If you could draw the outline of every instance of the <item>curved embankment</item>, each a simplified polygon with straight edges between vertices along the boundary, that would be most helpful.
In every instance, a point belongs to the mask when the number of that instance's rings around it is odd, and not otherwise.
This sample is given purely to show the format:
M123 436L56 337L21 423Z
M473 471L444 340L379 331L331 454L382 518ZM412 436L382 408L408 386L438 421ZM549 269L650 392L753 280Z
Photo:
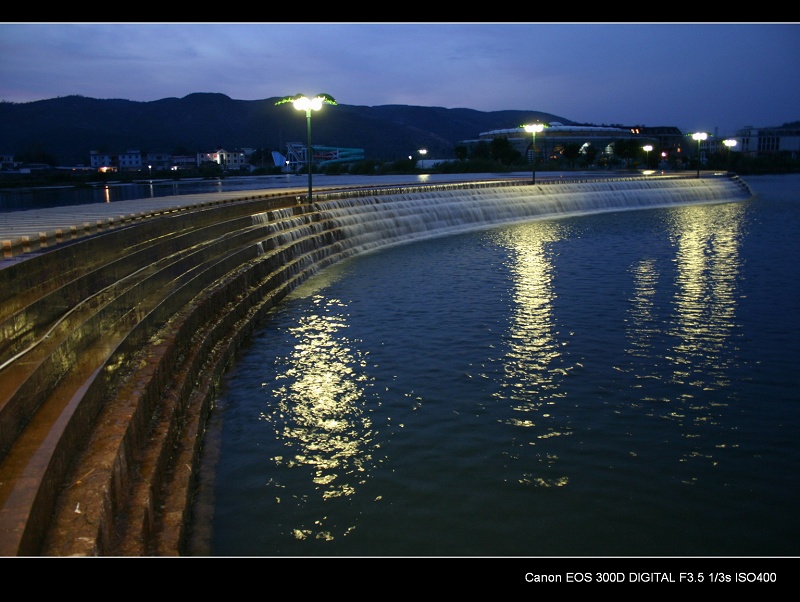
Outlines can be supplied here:
M707 178L633 178L532 185L516 181L452 184L318 194L312 204L301 203L301 197L247 198L167 215L56 247L0 269L0 555L181 555L185 543L197 461L217 382L240 343L250 334L255 322L289 292L318 271L346 257L395 243L542 217L687 204L747 200L753 193L736 177Z

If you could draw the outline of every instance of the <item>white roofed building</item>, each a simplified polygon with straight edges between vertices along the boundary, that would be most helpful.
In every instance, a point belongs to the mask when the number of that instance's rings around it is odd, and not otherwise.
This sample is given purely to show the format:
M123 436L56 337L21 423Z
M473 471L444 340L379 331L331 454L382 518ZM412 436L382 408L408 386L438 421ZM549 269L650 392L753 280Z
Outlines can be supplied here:
M536 135L536 155L540 161L556 160L560 158L562 149L568 144L579 144L584 154L589 146L594 146L597 157L614 155L614 142L621 139L635 139L644 144L657 142L658 138L647 134L645 128L639 127L575 125L567 125L557 122L546 123L544 130ZM514 149L518 151L530 162L533 157L533 136L522 127L494 130L480 133L478 139L461 142L467 146L473 146L481 142L489 142L498 137L506 138ZM676 130L679 139L681 133Z

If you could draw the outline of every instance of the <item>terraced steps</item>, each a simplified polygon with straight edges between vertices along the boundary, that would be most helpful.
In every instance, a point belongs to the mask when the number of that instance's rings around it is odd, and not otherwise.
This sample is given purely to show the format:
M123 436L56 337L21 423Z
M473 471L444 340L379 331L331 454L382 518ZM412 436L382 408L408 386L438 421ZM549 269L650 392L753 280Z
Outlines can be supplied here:
M303 261L303 247L317 254L321 227L301 212L294 197L270 203L269 212L277 211L282 225L276 228L255 203L240 203L241 216L225 219L234 212L231 205L180 220L115 231L74 245L104 246L105 263L89 261L83 269L76 266L77 249L38 256L54 276L42 280L37 295L22 290L17 311L4 310L0 411L0 529L1 555L79 555L112 554L123 548L136 555L156 553L152 535L165 479L175 446L183 428L202 429L202 408L191 413L189 400L206 371L207 362L224 362L237 330L245 333L251 318L243 308L272 305L306 269L317 270L317 257ZM258 299L242 302L258 288L264 289ZM137 521L125 515L125 506L141 515ZM177 554L178 542L166 546ZM139 533L125 539L124 532ZM189 497L186 480L183 497ZM204 385L211 390L213 378Z

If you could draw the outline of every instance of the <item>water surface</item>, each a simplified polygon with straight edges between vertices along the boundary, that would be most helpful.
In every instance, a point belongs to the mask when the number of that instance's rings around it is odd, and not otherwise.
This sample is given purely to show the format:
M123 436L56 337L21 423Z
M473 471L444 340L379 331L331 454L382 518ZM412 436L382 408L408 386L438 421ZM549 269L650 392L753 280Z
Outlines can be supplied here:
M799 343L800 176L745 177L758 196L748 201L546 219L395 246L344 261L308 281L264 320L225 378L213 414L195 523L194 553L221 556L788 556L800 554L800 396Z

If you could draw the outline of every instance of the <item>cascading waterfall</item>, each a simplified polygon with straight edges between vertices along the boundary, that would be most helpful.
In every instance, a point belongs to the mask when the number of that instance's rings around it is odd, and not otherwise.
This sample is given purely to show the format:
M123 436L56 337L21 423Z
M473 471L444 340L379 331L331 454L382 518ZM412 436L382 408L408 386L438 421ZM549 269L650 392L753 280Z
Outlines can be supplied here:
M329 221L342 232L352 254L404 242L504 224L545 218L693 204L740 201L753 196L746 185L730 178L682 179L638 178L630 180L549 184L526 186L459 189L432 189L410 194L395 194L325 200L318 200L313 207L325 221Z
M741 201L753 196L747 185L737 178L720 177L699 179L679 178L633 178L597 181L568 181L535 185L511 185L431 186L325 194L316 195L314 204L303 204L299 198L296 205L252 215L252 226L260 232L253 253L259 260L269 262L275 272L269 277L291 288L325 267L347 257L397 244L518 222L566 216L673 206Z

